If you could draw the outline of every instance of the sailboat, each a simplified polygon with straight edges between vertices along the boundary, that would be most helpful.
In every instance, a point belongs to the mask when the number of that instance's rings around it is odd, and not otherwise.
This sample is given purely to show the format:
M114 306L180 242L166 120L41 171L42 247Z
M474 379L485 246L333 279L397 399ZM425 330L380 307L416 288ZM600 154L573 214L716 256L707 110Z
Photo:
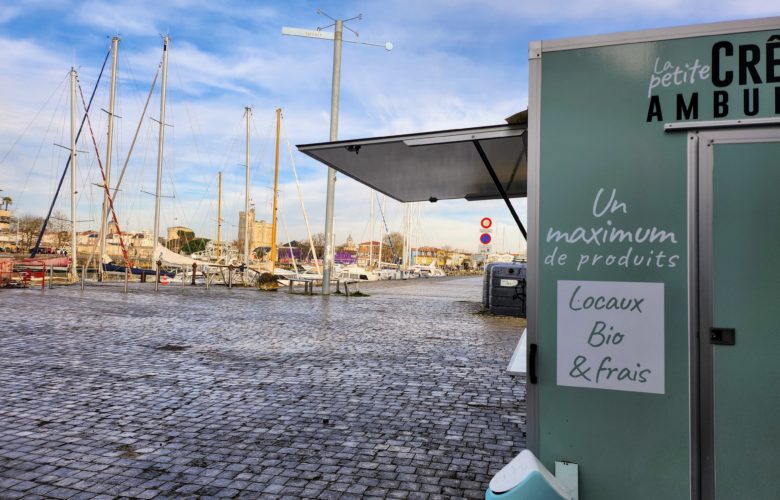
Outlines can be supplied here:
M167 79L169 36L165 35L163 39L163 54L161 66L161 89L157 165L155 200L154 234L153 243L152 262L161 262L165 249L159 242L160 197L164 146L164 139ZM101 248L101 268L104 272L125 273L129 272L134 275L149 276L154 276L158 271L154 269L136 267L125 257L126 265L119 265L112 262L104 252L104 245L105 231L102 231ZM111 121L113 114L113 83L115 79L115 73L112 77L112 94L109 115L109 146L111 135ZM105 184L105 198L109 204L113 204L112 197L108 188L107 174ZM176 277L176 270L164 270L159 271L161 276ZM102 227L105 222L105 214L101 222ZM118 228L115 214L114 221ZM118 189L118 185L114 192L114 196ZM110 148L108 154L110 159ZM152 85L153 89L155 81ZM137 138L138 128L136 132Z
M77 132L76 127L76 96L77 74L76 69L72 67L70 73L70 109L71 113L70 140L69 155L47 214L44 220L29 258L14 260L14 267L21 270L37 270L45 268L69 271L69 280L74 281L78 280L77 265L77 229L76 206L76 144L81 134L108 60L111 53L110 50L106 55L88 103L84 107L84 115ZM41 250L41 243L65 178L69 168L71 172L70 180L71 202L71 244L70 255L66 257L42 258L37 256Z

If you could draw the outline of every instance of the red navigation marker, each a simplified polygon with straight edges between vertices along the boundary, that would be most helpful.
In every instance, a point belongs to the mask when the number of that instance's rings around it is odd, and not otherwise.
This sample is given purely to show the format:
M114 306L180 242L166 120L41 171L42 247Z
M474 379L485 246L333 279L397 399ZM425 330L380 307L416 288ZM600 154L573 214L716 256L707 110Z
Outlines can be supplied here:
M492 219L488 217L485 217L481 219L480 223L481 227L486 229L491 227L492 225Z

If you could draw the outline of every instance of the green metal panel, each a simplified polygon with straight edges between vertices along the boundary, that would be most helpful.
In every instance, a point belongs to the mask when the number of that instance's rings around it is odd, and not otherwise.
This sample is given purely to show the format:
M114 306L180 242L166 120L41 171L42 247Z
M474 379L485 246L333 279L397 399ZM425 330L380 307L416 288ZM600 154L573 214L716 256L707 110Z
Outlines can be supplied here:
M539 384L538 393L539 457L548 468L558 459L580 464L580 492L583 499L690 499L691 489L688 268L686 135L663 133L664 122L775 116L780 83L767 84L768 32L755 32L548 52L542 58L540 183L539 202ZM561 280L647 282L664 284L664 394L561 386L556 381L557 323L557 283ZM572 233L579 227L604 234L614 228L628 230L656 228L674 236L663 241L637 243L626 241L555 241L555 231ZM712 81L712 49L721 41L718 78L732 77L732 83L719 88ZM599 213L611 192L626 209L604 214ZM717 117L715 103L723 90L728 94L728 114ZM750 63L755 51L753 46L759 47L762 63L739 70L739 55ZM754 87L760 96L758 108L744 107L745 89L752 100ZM594 199L603 188L602 196L594 211ZM752 82L754 68L762 83ZM692 98L699 104L691 109ZM745 86L739 83L744 72ZM726 57L730 45L733 56Z
M717 499L747 498L768 500L780 498L780 478L776 471L780 447L780 399L777 386L778 378L777 357L780 352L780 333L776 313L780 299L780 197L777 190L780 185L780 143L716 144L713 156L713 325L736 329L736 343L732 346L713 345L713 386L715 465L715 493Z

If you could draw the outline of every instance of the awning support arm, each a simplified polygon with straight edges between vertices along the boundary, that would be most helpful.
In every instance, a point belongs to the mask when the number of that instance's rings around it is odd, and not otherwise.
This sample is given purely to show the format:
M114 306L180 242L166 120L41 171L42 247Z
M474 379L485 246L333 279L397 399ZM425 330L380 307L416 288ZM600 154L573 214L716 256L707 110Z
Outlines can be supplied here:
M527 242L527 232L519 217L510 201L489 160L478 140L474 140L473 143L484 164L486 169L491 177L501 196L505 202L508 208L524 238Z

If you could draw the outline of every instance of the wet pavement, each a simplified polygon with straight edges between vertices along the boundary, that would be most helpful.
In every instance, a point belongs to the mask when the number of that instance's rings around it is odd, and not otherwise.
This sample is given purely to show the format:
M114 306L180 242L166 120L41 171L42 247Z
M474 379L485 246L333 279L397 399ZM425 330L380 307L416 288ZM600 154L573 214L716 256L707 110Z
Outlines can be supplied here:
M64 498L180 498L184 497L295 498L482 498L490 477L525 446L525 381L506 375L505 367L520 336L522 320L481 315L481 278L442 278L365 284L360 287L370 297L308 296L258 290L168 286L155 293L152 285L134 285L126 295L120 285L59 287L52 290L0 290L0 498L39 497Z

